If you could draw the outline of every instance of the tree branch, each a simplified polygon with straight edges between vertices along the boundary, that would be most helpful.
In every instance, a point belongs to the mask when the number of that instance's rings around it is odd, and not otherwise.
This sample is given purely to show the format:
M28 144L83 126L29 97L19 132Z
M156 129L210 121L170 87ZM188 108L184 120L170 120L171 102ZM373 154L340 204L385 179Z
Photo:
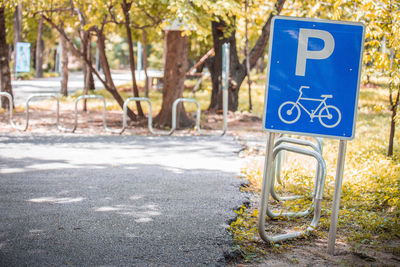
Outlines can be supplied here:
M85 57L83 56L82 52L78 49L65 32L63 28L59 25L56 25L50 18L43 14L41 14L41 15L46 22L47 22L63 36L67 41L70 45L70 47L73 53L80 58L82 58L88 65L92 71L104 85L107 85L106 81L105 81L97 71L92 65L90 61Z
M285 4L285 0L278 0L276 1L274 9L270 14L267 21L264 25L262 29L262 32L256 43L252 49L249 55L250 61L250 67L251 69L255 66L258 59L259 58L265 53L265 49L269 39L270 33L270 29L272 18L276 15L280 14L284 4ZM244 67L246 64L245 59L242 64Z

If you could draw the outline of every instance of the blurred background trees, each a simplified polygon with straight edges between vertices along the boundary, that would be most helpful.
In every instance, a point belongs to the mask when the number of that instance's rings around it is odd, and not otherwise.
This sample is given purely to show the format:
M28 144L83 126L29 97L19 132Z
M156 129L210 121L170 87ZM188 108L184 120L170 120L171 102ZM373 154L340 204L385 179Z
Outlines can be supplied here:
M217 112L222 109L221 85L221 48L223 43L229 42L231 46L230 63L229 110L234 111L238 110L239 91L244 87L243 82L253 69L259 72L263 70L266 64L266 47L269 36L270 21L273 16L279 14L283 15L341 20L362 21L366 26L366 38L364 60L364 74L368 82L370 77L381 77L389 91L388 108L391 112L391 124L389 136L388 156L393 154L393 139L398 119L400 73L399 69L400 59L399 45L400 27L399 2L391 0L342 0L338 1L296 0L194 0L190 1L174 0L61 0L57 1L43 0L0 0L0 23L5 24L5 32L0 32L1 74L1 90L12 93L7 77L15 72L15 43L21 41L31 43L32 76L41 77L50 73L59 72L63 73L65 86L63 94L67 94L67 70L82 70L85 76L84 88L86 92L94 88L93 75L97 76L104 86L113 96L122 108L123 100L113 84L111 69L129 69L132 74L132 96L141 96L136 79L137 65L144 66L146 78L148 68L162 70L166 73L166 52L166 29L175 21L179 22L179 30L188 47L173 57L184 57L187 62L187 70L212 49L209 57L196 69L201 72L206 68L210 73L212 86L208 111ZM131 120L137 120L143 117L141 106L137 102L137 113L130 110L128 114ZM173 79L177 86L166 86L165 96L172 90L182 91L183 84ZM156 123L161 126L171 125L166 118ZM142 51L141 62L137 62L138 49ZM144 95L148 95L148 79L146 79ZM171 100L168 100L166 113L170 112ZM251 92L249 91L249 109L251 109ZM173 99L182 95L173 93ZM169 81L168 77L164 77L164 81ZM245 87L250 90L250 83Z

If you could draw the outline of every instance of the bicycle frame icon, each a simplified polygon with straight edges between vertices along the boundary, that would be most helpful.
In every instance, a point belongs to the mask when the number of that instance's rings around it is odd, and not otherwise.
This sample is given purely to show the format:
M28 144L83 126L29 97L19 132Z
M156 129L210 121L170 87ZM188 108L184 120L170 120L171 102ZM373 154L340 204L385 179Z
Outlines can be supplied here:
M311 88L308 86L301 86L299 90L299 96L295 102L291 101L287 101L281 104L278 111L279 118L286 124L292 124L298 121L300 117L302 108L310 117L310 121L311 123L316 116L322 125L327 128L331 128L335 127L340 123L341 119L341 113L339 109L335 106L326 104L326 100L333 97L330 95L321 95L322 99L319 99L302 97L303 93L302 90ZM320 102L318 106L315 110L311 110L311 112L304 107L301 103L301 101L309 101Z

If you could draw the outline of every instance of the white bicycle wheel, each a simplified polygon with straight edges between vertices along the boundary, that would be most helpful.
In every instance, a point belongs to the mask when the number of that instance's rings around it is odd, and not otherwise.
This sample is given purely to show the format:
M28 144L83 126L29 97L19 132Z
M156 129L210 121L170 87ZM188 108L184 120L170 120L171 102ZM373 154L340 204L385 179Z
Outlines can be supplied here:
M318 117L321 124L327 128L331 128L335 127L340 123L341 119L341 114L340 110L336 107L332 105L327 105L320 110Z
M287 101L283 103L280 105L278 112L279 117L284 123L288 124L292 124L296 122L299 118L301 113L301 111L297 103L291 101Z

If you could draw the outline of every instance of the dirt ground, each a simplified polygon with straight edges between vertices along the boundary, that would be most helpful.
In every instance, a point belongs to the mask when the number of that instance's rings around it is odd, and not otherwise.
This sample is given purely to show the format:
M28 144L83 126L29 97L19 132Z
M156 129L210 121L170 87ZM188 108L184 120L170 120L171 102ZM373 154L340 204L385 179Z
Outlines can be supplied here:
M249 261L245 261L239 257L234 257L228 266L400 266L400 256L382 252L366 247L351 248L345 241L345 237L338 236L334 256L327 254L327 238L316 238L309 240L298 240L292 241L277 249L268 247L261 240L259 245L265 247L268 256L254 258ZM249 114L236 114L230 113L228 117L228 134L234 136L245 146L248 140L263 140L265 134L262 130L261 119ZM59 131L56 125L56 118L54 109L41 109L37 107L31 107L29 126L26 133L35 134L58 135L66 134ZM78 127L74 134L95 135L113 135L103 129L102 111L91 110L87 113L79 112ZM207 133L220 134L222 126L222 115L209 114L202 118L202 127ZM61 104L60 113L60 123L63 127L72 128L74 120L73 106ZM122 135L152 135L147 128L147 122L143 121L135 125L130 123ZM122 111L107 111L107 126L112 129L120 129L122 125ZM6 133L20 133L10 126L8 113L2 112L0 116L0 135ZM14 121L19 125L25 125L25 112L17 112L14 117ZM173 135L181 135L198 134L195 130L177 130ZM258 196L254 196L249 208L256 208L258 204Z

